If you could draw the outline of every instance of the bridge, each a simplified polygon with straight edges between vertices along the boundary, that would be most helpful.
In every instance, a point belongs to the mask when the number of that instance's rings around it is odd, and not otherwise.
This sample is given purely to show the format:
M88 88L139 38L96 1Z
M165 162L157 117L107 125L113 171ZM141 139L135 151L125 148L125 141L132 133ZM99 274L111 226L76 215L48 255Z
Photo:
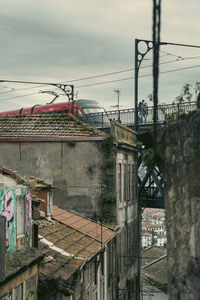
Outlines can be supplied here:
M160 208L164 208L164 184L162 176L158 168L156 167L150 171L143 167L142 162L142 151L140 151L138 158L138 191L139 203L140 207ZM192 102L160 105L158 107L157 124L163 126L171 121L175 120L180 114L189 112L197 109L197 101ZM123 124L133 129L135 128L135 108L130 108L128 109L124 109L108 111L97 113L90 114L89 116L93 117L98 116L99 125L99 129L105 132L109 133L109 128L104 126L104 122L106 115L111 121L113 120L118 121ZM148 112L145 116L143 113L145 112L138 112L138 140L142 142L145 146L145 148L149 148L153 146L152 132L153 118L153 106L148 108Z
M198 102L194 101L193 102L189 102L168 104L158 105L158 111L157 120L158 124L165 124L172 120L177 118L177 116L183 113L186 113L195 110L197 107L197 103ZM101 118L101 122L100 120L98 128L101 129L105 128L104 121L106 116L108 117L110 121L114 120L119 122L127 126L134 128L135 124L135 109L133 108L129 108L125 109L117 109L109 111L102 112L89 114L86 116L90 117L94 117L97 116ZM139 126L152 125L153 123L153 106L149 106L151 107L148 107L148 112L146 116L144 116L143 112L139 112L138 115L138 120Z

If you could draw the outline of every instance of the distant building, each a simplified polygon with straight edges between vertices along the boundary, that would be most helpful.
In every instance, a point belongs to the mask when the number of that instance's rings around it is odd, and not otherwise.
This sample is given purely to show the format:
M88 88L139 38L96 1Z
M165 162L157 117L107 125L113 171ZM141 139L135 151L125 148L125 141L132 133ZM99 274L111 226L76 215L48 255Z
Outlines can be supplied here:
M152 233L148 231L144 231L143 229L142 233L142 237L141 242L142 249L143 247L144 249L149 247L152 246Z
M166 230L165 221L165 216L164 212L159 212L161 211L156 212L153 210L149 209L145 209L145 213L143 213L142 228L142 247L145 248L147 247L147 237L143 236L144 234L149 233L150 233L152 237L151 242L149 237L149 241L148 245L151 246L155 245L155 246L159 247L166 248L167 242Z
M166 249L167 241L166 235L160 234L158 234L156 238L156 241L155 246L160 247L165 247Z

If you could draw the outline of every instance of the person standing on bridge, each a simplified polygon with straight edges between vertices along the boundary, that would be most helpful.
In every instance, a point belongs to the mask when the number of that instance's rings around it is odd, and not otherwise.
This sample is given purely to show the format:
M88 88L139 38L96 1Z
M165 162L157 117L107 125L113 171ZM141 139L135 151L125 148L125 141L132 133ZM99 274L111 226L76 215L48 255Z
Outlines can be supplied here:
M145 106L145 100L141 100L143 101L140 101L138 106L139 118L139 123L143 123L144 122L145 114L145 109L144 104Z
M148 105L146 101L144 104L144 123L148 122L147 121L148 111Z

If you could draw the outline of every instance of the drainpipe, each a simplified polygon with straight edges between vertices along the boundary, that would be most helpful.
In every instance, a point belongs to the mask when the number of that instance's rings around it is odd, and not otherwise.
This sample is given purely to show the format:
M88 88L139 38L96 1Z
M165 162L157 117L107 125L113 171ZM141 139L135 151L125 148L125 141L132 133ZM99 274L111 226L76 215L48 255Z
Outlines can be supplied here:
M105 245L104 260L104 300L107 300L107 287L108 289L107 284L108 279L107 264L107 245Z
M0 234L0 282L4 281L5 280L6 268L6 260L5 262L6 254L6 219L5 217L0 215L0 229L1 227Z
M97 300L101 300L101 263L103 262L100 262L98 267L97 274ZM99 261L101 256L99 254L98 259Z

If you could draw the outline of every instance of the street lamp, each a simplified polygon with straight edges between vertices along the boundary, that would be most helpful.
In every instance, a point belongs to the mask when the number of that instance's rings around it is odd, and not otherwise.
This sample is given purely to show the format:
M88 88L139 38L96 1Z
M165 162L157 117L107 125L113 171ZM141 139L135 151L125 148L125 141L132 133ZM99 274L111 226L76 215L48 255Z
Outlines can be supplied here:
M154 45L153 41L147 40L145 40L135 39L135 130L137 133L138 129L138 81L139 69L142 62L145 56L149 51L153 49ZM170 45L195 48L200 48L200 46L198 45L194 45L177 43L163 42L158 43L161 45ZM144 51L140 51L139 48L139 44L142 44L140 43L144 43L146 47L146 50Z
M120 122L120 116L119 103L119 98L120 90L118 89L114 89L116 90L112 90L117 93L118 99L117 105L118 111L118 122Z

